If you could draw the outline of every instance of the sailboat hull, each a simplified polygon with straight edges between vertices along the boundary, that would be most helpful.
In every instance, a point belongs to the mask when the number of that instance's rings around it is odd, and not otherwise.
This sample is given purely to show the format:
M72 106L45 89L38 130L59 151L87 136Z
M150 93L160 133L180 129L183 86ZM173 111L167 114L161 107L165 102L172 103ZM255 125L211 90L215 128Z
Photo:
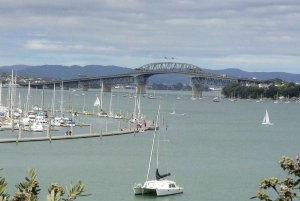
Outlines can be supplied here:
M158 196L165 196L183 193L183 188L176 185L177 184L173 181L167 180L155 180L151 181L147 181L143 186L141 184L135 185L134 189L133 187L134 193L135 195L152 194Z
M156 195L156 190L154 189L149 189L141 187L136 187L132 188L134 189L134 194L136 195L151 194Z
M183 189L181 188L176 189L176 188L174 189L156 189L156 192L157 196L162 196L173 195L183 193Z
M183 189L182 188L170 189L156 189L140 188L134 188L134 194L136 195L151 194L157 196L165 196L178 194L183 193Z
M275 125L272 123L264 123L263 121L262 125Z

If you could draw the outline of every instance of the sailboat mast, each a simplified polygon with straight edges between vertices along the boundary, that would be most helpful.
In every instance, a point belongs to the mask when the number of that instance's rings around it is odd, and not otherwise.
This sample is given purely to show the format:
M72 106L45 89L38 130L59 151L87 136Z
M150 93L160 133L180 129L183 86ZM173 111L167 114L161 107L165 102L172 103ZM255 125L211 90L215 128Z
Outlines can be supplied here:
M12 69L12 73L11 80L9 89L10 91L10 108L11 116L10 114L11 121L13 118L13 83L14 83L13 79L14 81L13 77L14 79L13 75L13 71Z
M159 143L160 135L160 128L157 132L157 152L156 156L157 154L156 158L157 162L156 160L156 167L158 170L158 161L159 151L159 147L160 141ZM160 115L158 115L157 120L157 122L160 122Z
M134 104L135 102L134 107L133 119L134 118L136 118L136 114L137 100L137 87L136 89L135 100Z
M27 99L26 106L26 112L30 111L29 110L30 105L29 107L30 104L29 102L30 94L30 82L29 80L28 87Z
M101 85L100 101L100 109L102 110L103 109L102 106L103 106L102 102L103 88L103 82Z
M109 114L112 115L112 95L113 95L111 91L110 103L109 108Z
M21 111L21 106L22 108L21 103L21 96L19 91L18 100L18 106Z
M155 124L155 128L153 136L152 146L151 151L150 158L149 162L147 175L146 180L147 182L148 180L149 174L151 165L151 161L153 153L155 138L157 130L159 119L160 107L160 103L159 106L158 111Z
M41 107L41 111L44 111L44 86L43 84L42 93L42 98Z
M98 114L100 110L99 111L100 105L100 101L99 101L98 108ZM98 98L98 95L97 98L99 100Z
M55 82L53 88L53 92L52 105L52 116L56 115L55 114L55 89L56 91Z
M141 94L139 94L138 105L138 119L141 119L141 105L140 107L141 101Z
M61 104L60 104L61 118L63 115L62 116L63 110L63 80L61 83Z
M15 73L15 77L13 83L13 89L14 95L12 96L16 98L13 99L13 106L14 108L13 109L17 108L17 103L15 99L16 99L17 95L16 85L17 81L17 73Z
M0 104L2 107L2 81L1 79L0 86Z

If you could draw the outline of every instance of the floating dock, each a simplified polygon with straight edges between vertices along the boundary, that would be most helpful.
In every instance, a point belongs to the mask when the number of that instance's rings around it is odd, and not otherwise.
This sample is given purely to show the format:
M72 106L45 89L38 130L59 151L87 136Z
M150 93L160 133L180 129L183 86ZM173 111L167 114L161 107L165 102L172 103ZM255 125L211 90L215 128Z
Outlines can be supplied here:
M96 133L88 134L80 134L57 136L52 136L38 137L20 138L0 139L0 143L15 143L24 142L43 141L61 140L74 139L86 138L99 137L110 136L119 135L130 134L134 134L140 132L137 130L125 130L121 131L115 131Z
M72 135L67 135L51 136L50 131L51 130L47 131L47 135L46 136L38 137L29 137L23 138L25 137L20 137L22 132L20 130L18 137L14 138L10 138L0 139L0 143L10 143L29 142L40 141L44 141L61 140L75 139L86 138L99 137L120 135L129 134L133 134L146 131L149 130L154 130L155 126L152 123L154 122L146 121L146 122L148 126L144 125L139 129L135 128L125 129L124 130L120 128L119 124L119 129L116 131L109 131L92 133L92 127L90 127L90 133L80 134L78 134L74 133L73 129L71 127ZM91 126L91 124L83 124L81 125L87 126Z

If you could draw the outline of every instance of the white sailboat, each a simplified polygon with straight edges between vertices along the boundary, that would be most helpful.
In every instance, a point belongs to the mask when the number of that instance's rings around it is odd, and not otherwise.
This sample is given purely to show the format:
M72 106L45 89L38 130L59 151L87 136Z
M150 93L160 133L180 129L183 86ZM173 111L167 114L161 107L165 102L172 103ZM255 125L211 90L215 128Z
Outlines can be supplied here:
M194 96L194 92L191 97L191 100L195 100L198 99Z
M264 118L262 122L262 125L273 125L273 123L271 123L269 117L267 109L264 117Z
M153 95L150 94L148 97L150 99L155 99L159 98L155 95L155 91Z
M214 97L213 100L213 102L220 102L220 98L218 97Z
M98 112L99 114L100 101L98 97L98 95L95 101L93 106L96 107L98 107Z
M172 195L176 194L183 193L183 188L178 185L177 185L175 181L171 180L164 179L164 178L169 176L172 174L168 173L161 176L158 170L159 140L159 133L158 131L157 142L157 162L156 175L156 179L154 180L149 180L148 181L151 164L151 160L152 158L155 141L157 130L159 120L160 106L161 105L159 105L155 128L153 137L152 146L149 163L147 175L146 182L137 184L135 184L133 188L134 192L135 195L152 194L156 195L157 196L163 196Z
M107 114L103 109L103 82L101 86L100 101L100 112L98 112L98 116L103 117L107 117L108 115Z
M220 90L216 90L217 94L217 96L213 98L213 102L220 102L221 98L221 91Z
M169 114L176 114L175 111L175 103L174 101L173 108L173 112Z
M289 103L290 101L289 94L286 99L285 103Z
M36 132L43 132L44 130L43 125L39 122L33 122L31 126L30 127L31 131Z

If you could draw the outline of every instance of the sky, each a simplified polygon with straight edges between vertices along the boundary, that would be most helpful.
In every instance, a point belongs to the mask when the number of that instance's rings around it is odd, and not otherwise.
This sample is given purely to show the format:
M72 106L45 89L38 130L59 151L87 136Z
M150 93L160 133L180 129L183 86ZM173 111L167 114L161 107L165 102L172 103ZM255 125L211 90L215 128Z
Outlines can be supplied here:
M0 0L0 66L21 64L30 65L112 65L133 68L137 68L149 63L164 62L171 62L188 63L206 69L216 69L237 68L250 72L279 72L300 73L300 0L174 0L80 0Z

